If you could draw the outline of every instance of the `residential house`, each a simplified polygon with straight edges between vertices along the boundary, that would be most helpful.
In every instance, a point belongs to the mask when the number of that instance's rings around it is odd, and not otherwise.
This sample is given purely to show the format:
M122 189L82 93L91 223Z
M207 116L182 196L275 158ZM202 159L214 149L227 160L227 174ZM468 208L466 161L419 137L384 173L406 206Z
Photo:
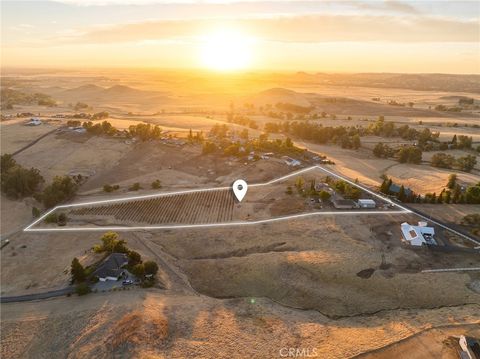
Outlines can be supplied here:
M116 281L120 279L125 273L124 267L128 264L128 258L126 254L122 253L112 253L100 264L93 274L95 276L101 281L105 281L109 280Z
M415 246L430 245L435 245L437 244L434 238L435 231L433 227L428 227L426 222L419 222L417 226L411 225L406 222L401 224L401 229L404 240L411 245Z

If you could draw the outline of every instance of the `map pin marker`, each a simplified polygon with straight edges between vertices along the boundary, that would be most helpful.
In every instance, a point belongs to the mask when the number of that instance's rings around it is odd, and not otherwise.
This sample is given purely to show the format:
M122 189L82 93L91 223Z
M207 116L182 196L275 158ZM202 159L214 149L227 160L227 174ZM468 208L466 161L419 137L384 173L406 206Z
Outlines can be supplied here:
M247 183L243 180L239 179L234 182L232 188L235 195L238 201L241 202L245 195L246 195L248 187Z

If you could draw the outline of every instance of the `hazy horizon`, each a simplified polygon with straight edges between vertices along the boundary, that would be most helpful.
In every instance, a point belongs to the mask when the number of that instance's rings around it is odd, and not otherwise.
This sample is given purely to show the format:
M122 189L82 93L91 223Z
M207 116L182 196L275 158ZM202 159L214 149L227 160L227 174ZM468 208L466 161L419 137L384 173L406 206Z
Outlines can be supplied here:
M39 72L43 71L56 72L84 72L97 71L104 72L131 71L146 71L159 72L212 74L219 77L226 76L236 76L260 74L269 75L296 75L303 74L311 76L320 75L358 75L362 74L377 75L447 75L470 76L480 76L480 73L448 72L420 72L364 71L331 71L313 70L277 69L278 70L266 69L254 69L238 70L234 73L228 72L221 72L213 70L200 68L160 67L98 67L94 66L86 67L80 67L76 66L68 67L47 66L43 67L27 66L2 66L0 68L1 72L11 72L15 71L24 72Z

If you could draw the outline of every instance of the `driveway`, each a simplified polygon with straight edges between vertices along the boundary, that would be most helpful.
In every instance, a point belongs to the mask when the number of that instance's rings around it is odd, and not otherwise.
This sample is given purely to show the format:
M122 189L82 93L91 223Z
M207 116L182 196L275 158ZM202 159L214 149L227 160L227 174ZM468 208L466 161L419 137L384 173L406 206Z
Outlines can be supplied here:
M126 276L123 278L121 278L117 281L106 280L105 282L99 281L91 286L92 291L102 292L103 291L107 291L111 290L115 288L120 288L124 287L123 282L125 280L129 280L134 282L136 281L136 277L132 274L126 270L125 269ZM129 286L133 286L131 285L126 285Z

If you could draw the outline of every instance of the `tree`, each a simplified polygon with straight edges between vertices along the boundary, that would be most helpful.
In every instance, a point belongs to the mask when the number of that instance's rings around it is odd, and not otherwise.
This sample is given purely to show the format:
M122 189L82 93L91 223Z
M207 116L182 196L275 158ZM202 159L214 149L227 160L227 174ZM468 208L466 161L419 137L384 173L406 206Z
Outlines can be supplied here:
M456 184L454 188L453 197L453 203L458 203L459 200L461 195L461 189L460 185Z
M75 290L76 292L79 296L85 295L91 292L91 290L87 283L83 283L85 282L81 283L80 283L77 285Z
M461 170L466 172L470 172L473 169L477 162L475 156L471 155L467 155L467 156L456 159L455 165Z
M58 221L58 217L56 213L51 213L47 215L44 220L46 224L47 223L57 223Z
M51 184L45 188L41 196L43 202L46 208L52 207L62 202L73 199L78 189L78 185L68 176L56 176L53 180Z
M118 240L118 234L115 232L113 232L109 231L111 232L107 232L101 237L102 245L102 250L105 251L112 253L116 243Z
M445 196L445 203L449 204L451 201L451 191L449 190L447 190Z
M15 165L9 168L5 173L2 167L1 184L1 189L8 197L17 198L21 198L34 195L40 184L44 182L43 178L40 174L39 170L35 168L27 169L19 165ZM11 165L11 162L6 159L7 167Z
M322 201L326 201L330 199L331 195L330 193L324 190L322 190L321 192L320 190L319 196Z
M380 158L384 157L384 146L382 142L380 142L376 144L373 150L374 157L375 156Z
M445 154L446 153L437 153L432 156L431 161L431 166L435 167L444 168L452 168L455 161L455 159L453 156Z
M131 250L128 252L129 264L129 265L133 267L134 266L137 264L141 263L142 261L141 255L138 252Z
M240 149L240 145L237 143L233 143L224 149L224 155L229 156L235 156L239 155Z
M445 189L442 189L442 190L437 199L437 203L441 204L441 202L442 204L444 199L445 193Z
M161 137L161 130L159 126L157 125L153 126L150 124L139 123L141 124L133 125L129 126L129 132L130 136L140 138L141 141L145 141L153 139L157 139Z
M468 187L465 192L465 201L470 204L480 204L480 181L477 185L471 186Z
M352 138L352 145L354 149L357 149L361 147L361 143L360 136L357 134L355 134Z
M118 253L128 253L128 249L126 246L126 241L124 240L118 240L114 242L113 248L113 252Z
M389 188L390 190L389 180L388 178L384 178L382 183L380 187L380 192L385 194L389 194L390 192Z
M452 189L454 188L456 184L457 176L456 174L450 174L448 178L447 187L447 188Z
M399 192L397 196L398 199L402 202L404 202L406 199L405 189L403 185L401 185Z
M216 152L217 148L217 146L212 142L206 142L203 144L202 153L203 154L208 154Z
M293 143L290 137L287 137L285 140L285 145L287 148L291 148L293 147Z
M249 137L249 133L247 129L243 129L240 134L240 136L239 134L240 138L245 139L243 140L248 140Z
M451 142L452 146L452 148L456 148L457 146L457 136L455 133L454 135Z
M418 164L421 162L422 158L422 151L419 147L411 146L405 146L401 148L400 148L398 152L398 158L399 162L404 163L411 163Z
M2 177L5 173L6 173L12 168L17 165L16 161L14 160L12 155L10 154L5 154L1 156L0 167Z
M305 182L303 178L304 177L299 176L296 180L295 185L298 190L302 190L304 187Z
M138 278L143 279L145 274L145 268L143 264L139 263L132 267L132 268L131 272Z
M152 275L155 276L159 269L157 263L153 261L146 261L144 264L144 270L146 275Z
M76 257L72 260L71 266L71 270L72 280L77 283L84 282L86 278L85 274L85 270L84 268Z

